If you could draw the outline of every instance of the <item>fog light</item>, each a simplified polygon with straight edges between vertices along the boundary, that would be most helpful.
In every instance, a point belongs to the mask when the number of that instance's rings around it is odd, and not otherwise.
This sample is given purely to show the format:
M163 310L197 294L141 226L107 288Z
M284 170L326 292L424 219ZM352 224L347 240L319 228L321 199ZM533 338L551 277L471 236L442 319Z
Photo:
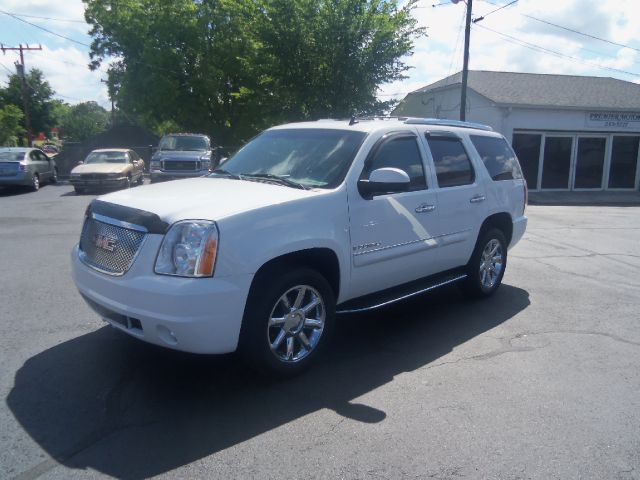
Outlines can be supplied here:
M164 342L169 345L174 346L178 344L177 338L173 332L170 329L163 325L157 325L156 329L158 337Z

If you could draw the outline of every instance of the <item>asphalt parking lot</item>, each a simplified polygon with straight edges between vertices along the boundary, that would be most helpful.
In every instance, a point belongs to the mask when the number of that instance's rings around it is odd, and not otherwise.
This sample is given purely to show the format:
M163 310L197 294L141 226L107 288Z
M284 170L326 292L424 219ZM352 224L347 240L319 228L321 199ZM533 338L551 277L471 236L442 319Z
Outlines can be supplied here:
M138 342L106 326L80 299L70 277L69 252L79 236L84 209L93 196L76 196L69 185L46 185L38 192L0 189L0 394L0 478L163 477L167 478L524 479L640 479L640 207L529 206L530 227L523 241L511 251L503 286L490 301L470 302L454 287L368 315L342 317L323 361L305 375L285 382L269 382L244 369L233 356L204 357L165 350Z

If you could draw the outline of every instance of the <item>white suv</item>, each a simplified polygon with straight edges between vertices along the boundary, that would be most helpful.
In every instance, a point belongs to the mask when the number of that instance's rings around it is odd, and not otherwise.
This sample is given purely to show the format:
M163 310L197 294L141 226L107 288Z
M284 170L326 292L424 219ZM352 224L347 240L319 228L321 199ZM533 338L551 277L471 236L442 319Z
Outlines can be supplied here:
M181 180L112 193L95 199L88 208L79 244L72 250L73 278L84 299L102 318L120 330L151 343L188 352L217 353L239 351L257 367L283 375L297 373L312 361L330 334L337 313L369 310L457 281L475 296L488 297L499 287L506 268L507 249L520 240L526 228L526 188L516 156L503 136L482 125L452 121L406 118L341 121L329 120L282 125L263 132L207 177Z

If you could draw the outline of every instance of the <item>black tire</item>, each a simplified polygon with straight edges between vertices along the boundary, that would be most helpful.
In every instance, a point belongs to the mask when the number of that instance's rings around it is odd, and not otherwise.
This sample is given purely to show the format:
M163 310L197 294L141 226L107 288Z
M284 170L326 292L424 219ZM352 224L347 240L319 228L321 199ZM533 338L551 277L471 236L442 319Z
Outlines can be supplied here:
M54 184L58 183L58 169L56 168L54 168L50 181L53 185Z
M34 191L38 191L40 187L40 181L39 176L36 172L34 175L33 173L32 180L31 189Z
M467 278L465 284L465 289L467 293L476 298L487 298L494 294L501 284L507 264L507 243L504 234L500 229L495 228L491 228L481 233L471 258L467 266ZM498 262L498 256L488 257L488 253L490 253L497 244L499 246L495 253L499 255L500 260Z
M281 270L272 269L262 273L254 280L245 309L240 337L239 352L247 363L263 374L272 377L288 377L301 373L312 363L325 346L332 332L335 321L335 295L327 280L315 270L298 267L281 274ZM292 308L287 316L282 298L288 293L293 307L300 287L308 287L299 307L311 305L317 295L322 303L309 311L309 318L302 314L303 308ZM324 323L322 328L306 326L308 322L318 323L315 319L322 318L324 312ZM281 317L286 320L280 325L269 326L271 317ZM290 341L293 345L292 350L299 359L292 356L289 361L282 357L289 356L288 349ZM284 335L277 349L271 349L271 344L276 344L280 335ZM304 339L311 348L304 348Z
M83 194L85 193L85 189L80 187L74 187L75 193L79 195Z
M140 175L136 182L138 186L144 185L143 184L144 182L144 178L143 174L140 174Z
M132 177L128 176L125 185L124 189L130 189L132 187L132 183L131 178Z

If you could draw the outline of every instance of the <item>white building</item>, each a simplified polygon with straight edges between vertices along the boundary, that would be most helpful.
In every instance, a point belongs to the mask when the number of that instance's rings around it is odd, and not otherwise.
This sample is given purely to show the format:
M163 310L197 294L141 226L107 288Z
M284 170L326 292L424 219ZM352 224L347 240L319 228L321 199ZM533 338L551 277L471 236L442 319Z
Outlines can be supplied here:
M489 125L512 142L521 164L530 190L638 190L640 179L640 85L611 78L481 71L469 71L466 120ZM452 119L459 119L461 84L461 72L407 94L391 115Z

